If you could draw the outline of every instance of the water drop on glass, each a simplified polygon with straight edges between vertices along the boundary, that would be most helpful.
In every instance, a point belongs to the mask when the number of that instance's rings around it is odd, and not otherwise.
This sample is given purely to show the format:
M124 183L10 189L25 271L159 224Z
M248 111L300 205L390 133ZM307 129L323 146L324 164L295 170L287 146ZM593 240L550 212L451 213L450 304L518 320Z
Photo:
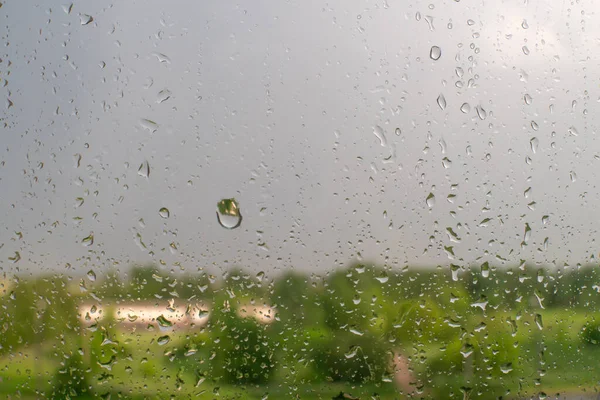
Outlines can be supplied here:
M466 113L465 114L470 112L471 108L469 104L465 102L461 105L460 110L462 113Z
M145 161L140 164L140 165L137 172L138 174L139 175L143 177L148 178L150 174L150 166L148 162L149 161Z
M89 280L93 282L96 281L96 277L97 279L95 272L93 270L89 270L87 273L87 276Z
M387 145L387 141L383 128L378 125L377 124L374 128L373 126L373 134L377 137L380 142L380 144L383 148L384 147Z
M242 216L237 201L233 198L229 199L223 199L217 203L217 212L216 212L218 221L221 226L228 229L233 229L239 227L242 221Z
M487 278L489 277L490 271L489 263L487 262L486 262L481 265L481 273L482 277Z
M171 91L167 89L162 89L164 90L159 91L157 95L156 102L158 103L162 103L169 99L171 96Z
M157 341L158 345L162 346L168 344L170 341L170 337L167 335L166 335L158 338Z
M156 131L158 128L159 127L157 123L151 120L147 119L140 119L139 123L142 128L151 132L152 133L156 132Z
M430 50L430 58L433 60L437 61L441 56L441 51L440 47L436 46L432 46Z
M476 111L478 116L480 120L484 120L487 118L487 114L486 110L481 107L479 104L476 108Z
M524 96L524 100L527 105L530 105L532 102L532 98L529 94L525 94Z
M541 330L543 329L543 325L542 316L540 314L536 314L534 319L535 323L537 326L539 330Z
M521 27L524 29L528 29L529 27L527 20L524 19L522 22Z
M507 374L511 372L513 370L512 363L505 363L500 366L501 373Z
M435 195L434 197L433 193L429 193L429 194L426 199L426 202L427 206L431 209L435 204Z
M94 20L92 16L87 14L80 14L80 24L82 25L86 25L90 24Z
M440 94L437 99L437 103L441 110L443 110L445 109L447 104L446 101L446 100L443 94Z
M164 218L166 219L170 217L170 212L166 207L162 207L161 209L160 207L159 213L160 217Z
M93 245L94 241L94 236L91 232L87 237L83 238L81 242L84 246L89 246Z
M568 128L568 133L573 136L578 136L578 132L576 128L572 126Z
M531 121L531 128L535 131L537 131L539 129L539 125L534 121Z
M396 136L400 136L401 132L401 129L400 128L396 128L395 130L395 134Z
M534 137L530 139L530 146L531 150L534 154L538 152L537 151L539 146L539 141L537 137Z

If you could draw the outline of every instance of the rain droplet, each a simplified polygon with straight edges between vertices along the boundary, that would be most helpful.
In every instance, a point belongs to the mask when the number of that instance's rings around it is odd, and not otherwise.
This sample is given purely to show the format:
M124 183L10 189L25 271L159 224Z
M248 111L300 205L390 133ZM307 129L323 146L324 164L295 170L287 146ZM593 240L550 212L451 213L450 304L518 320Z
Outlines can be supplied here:
M524 29L528 29L529 27L529 26L526 20L524 19L522 22L521 27Z
M466 113L465 114L470 112L471 108L469 104L465 102L461 105L460 110L462 113Z
M451 264L450 268L453 282L454 281L458 281L458 273L461 267L455 264Z
M80 14L80 24L82 25L86 25L90 24L94 20L92 16L87 14Z
M527 46L523 46L522 49L522 50L525 55L529 55L530 53L530 52Z
M446 157L445 156L442 160L442 164L445 169L447 169L451 167L452 163L452 161Z
M437 103L441 110L443 110L445 109L447 104L446 101L446 100L443 94L440 94L437 99Z
M21 256L19 252L17 251L15 251L14 254L14 256L10 257L7 258L14 263L16 263L20 261L21 260Z
M532 98L529 94L525 94L524 96L524 100L527 105L530 105L532 102Z
M63 4L62 7L63 11L67 14L70 14L72 10L73 6L73 4L71 3L67 4Z
M161 346L168 344L170 341L170 337L167 335L163 336L162 336L157 339L157 343Z
M484 262L481 266L481 273L482 277L487 278L489 277L490 271L489 263L488 262Z
M542 215L542 224L545 225L547 224L549 220L549 216L548 215L544 215L543 217Z
M473 352L474 351L474 347L473 346L469 344L464 344L460 351L464 358L468 358Z
M539 141L537 137L534 137L530 139L530 144L531 150L534 154L538 152L537 151L539 146Z
M433 193L429 193L429 194L426 199L426 202L427 206L431 209L435 204L435 195L434 197Z
M542 316L540 314L536 314L534 319L535 323L537 326L539 330L541 330L543 329L543 325Z
M400 128L396 128L395 130L395 134L396 136L400 136L401 132L401 129Z
M164 90L159 91L157 95L156 102L158 103L162 103L169 99L171 96L171 91L167 89L162 89Z
M155 52L151 54L156 57L159 62L169 64L171 63L171 59L167 56L164 54L156 52Z
M577 176L575 172L574 171L570 171L570 179L572 183L576 182L577 178Z
M81 242L84 246L89 246L93 245L94 241L94 237L93 233L90 233L87 237L83 238Z
M157 321L159 325L159 327L164 328L169 328L173 326L173 323L164 317L165 316L161 314L160 316L156 318Z
M233 229L239 227L242 221L242 216L237 201L233 198L229 199L223 199L217 203L217 216L219 224L223 227L229 229Z
M87 275L88 279L92 282L96 281L96 277L97 279L95 272L93 270L89 270L87 273Z
M373 134L379 139L380 143L381 146L384 147L387 145L387 141L383 128L378 125L377 124L374 128L373 126Z
M140 119L139 123L142 128L151 132L152 133L156 132L156 131L158 128L159 127L157 123L151 120L147 119Z
M572 126L568 128L568 133L573 136L578 136L578 132L576 128Z
M512 363L505 363L500 366L500 369L502 373L507 374L511 372L513 370Z
M467 21L467 25L469 26L473 26L475 23L476 22L471 19L470 19L468 20Z
M148 178L150 173L150 166L148 162L149 161L143 161L140 165L137 172L138 174L139 175L143 177Z
M529 187L524 191L524 196L527 200L530 197L532 189L533 188Z
M487 118L487 114L486 110L481 107L479 104L476 108L476 111L478 116L480 120L484 120Z
M526 223L525 226L524 236L522 244L522 246L524 246L528 245L531 235L531 229L528 223Z
M170 217L170 212L166 207L162 207L161 209L160 207L159 213L160 217L164 218L166 219Z
M360 348L360 346L351 346L348 352L345 353L345 358L349 359L354 358L357 354L357 353Z
M539 130L539 126L535 121L531 121L531 124L530 124L533 130L535 131Z
M440 47L436 46L432 46L430 50L430 58L433 60L437 61L441 56L441 51Z

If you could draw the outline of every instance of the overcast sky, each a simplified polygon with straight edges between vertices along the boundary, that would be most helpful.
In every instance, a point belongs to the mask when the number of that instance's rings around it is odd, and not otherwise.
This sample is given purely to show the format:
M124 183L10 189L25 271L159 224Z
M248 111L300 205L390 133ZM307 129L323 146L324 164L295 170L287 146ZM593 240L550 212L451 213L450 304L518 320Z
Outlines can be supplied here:
M2 145L0 149L0 207L2 214L0 270L79 272L151 261L191 271L237 265L259 272L296 268L320 273L362 258L390 266L489 263L506 266L523 259L544 264L571 265L597 257L600 144L596 135L600 94L598 7L562 1L355 1L147 1L43 2L7 0L0 10L1 48ZM218 225L215 213L219 199L236 197L244 219L239 229L227 230ZM140 176L138 168L147 161L151 175ZM442 50L438 60L431 59L433 45ZM161 206L171 211L168 219L158 214ZM526 246L522 246L527 225L531 229ZM93 245L81 243L93 233ZM12 263L16 251L22 259Z

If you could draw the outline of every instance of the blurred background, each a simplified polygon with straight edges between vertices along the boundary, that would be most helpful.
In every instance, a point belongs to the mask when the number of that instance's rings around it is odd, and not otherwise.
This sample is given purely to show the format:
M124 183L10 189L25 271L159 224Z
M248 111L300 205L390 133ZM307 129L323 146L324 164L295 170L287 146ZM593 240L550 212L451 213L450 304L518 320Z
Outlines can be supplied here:
M593 23L599 8L593 4L536 0L499 2L411 1L256 2L245 4L230 1L28 2L9 0L0 3L0 96L2 100L0 166L0 392L11 398L361 398L595 398L598 385L599 295L597 235L600 151L596 130L599 103L597 39L600 31Z

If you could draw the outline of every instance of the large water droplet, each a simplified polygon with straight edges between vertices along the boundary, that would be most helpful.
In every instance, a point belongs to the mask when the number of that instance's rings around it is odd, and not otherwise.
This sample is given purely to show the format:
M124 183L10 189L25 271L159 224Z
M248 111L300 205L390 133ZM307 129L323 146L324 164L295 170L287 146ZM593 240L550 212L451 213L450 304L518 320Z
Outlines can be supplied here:
M532 102L532 98L529 94L525 94L524 96L524 100L527 105L530 105Z
M164 90L159 91L157 95L156 102L159 103L165 102L167 100L171 97L171 91L167 89L162 89Z
M93 282L96 281L96 277L97 279L95 272L93 270L89 270L87 273L87 276L89 280Z
M159 215L163 218L165 218L165 219L170 217L170 211L165 207L161 207L159 211Z
M469 104L465 102L461 105L460 110L462 113L466 113L465 114L470 112L471 108Z
M435 195L434 197L433 193L429 193L429 194L426 199L426 203L429 208L432 208L435 204Z
M521 25L523 29L528 29L529 27L527 20L523 19L525 20L523 20Z
M138 174L139 175L143 177L149 177L150 173L150 166L148 162L149 161L145 161L140 164L140 165L137 172Z
M443 110L445 109L447 104L446 101L446 100L443 94L440 94L437 99L437 103L441 110Z
M233 198L229 199L223 199L217 203L217 216L219 224L223 227L229 229L233 229L239 227L242 221L242 216L237 201Z
M89 246L93 245L94 241L94 237L93 233L89 233L91 234L84 238L83 238L81 243L85 246Z
M166 335L159 337L157 340L158 345L162 346L165 345L170 342L170 337L167 335Z
M568 128L568 133L573 136L578 136L578 132L576 128L572 126Z
M373 126L373 134L379 139L380 143L380 145L384 147L387 145L387 140L384 131L382 127L378 125L377 124L374 128Z
M90 24L94 20L92 16L87 14L80 14L80 24L82 25L86 25Z
M511 372L513 370L512 363L505 363L500 366L501 373L507 374Z
M140 119L139 123L142 128L151 132L152 133L156 132L156 131L158 128L159 127L157 123L151 120L147 119Z
M530 145L531 149L534 154L537 152L539 145L539 139L536 137L534 137L530 139Z
M481 273L482 277L487 278L489 277L490 271L489 263L488 262L484 262L481 266Z
M432 46L430 50L430 58L434 60L438 60L441 56L441 51L440 47L436 46Z
M534 319L536 326L537 324L538 329L542 330L543 329L543 325L542 316L540 314L536 314Z
M476 108L476 111L478 116L480 120L484 120L487 118L487 114L486 110L481 107L479 104Z

